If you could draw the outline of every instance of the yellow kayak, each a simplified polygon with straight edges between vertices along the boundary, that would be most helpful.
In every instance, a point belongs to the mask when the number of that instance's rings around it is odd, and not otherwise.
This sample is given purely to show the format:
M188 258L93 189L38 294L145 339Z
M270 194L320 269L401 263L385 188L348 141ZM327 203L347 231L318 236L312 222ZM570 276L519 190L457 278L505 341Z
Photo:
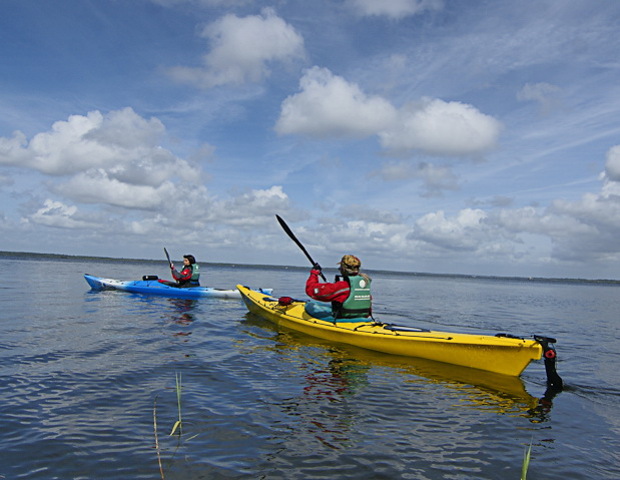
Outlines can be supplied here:
M519 376L533 360L539 360L544 354L546 360L555 360L555 349L547 344L556 340L543 337L527 339L501 335L497 336L455 333L436 331L379 323L365 318L334 321L333 317L317 314L315 308L316 303L290 299L286 297L279 299L241 285L236 285L249 311L280 326L322 339L351 345L385 353L420 358L512 376ZM561 380L556 372L557 379L552 379L558 388L562 389ZM547 371L548 381L550 387L549 371Z

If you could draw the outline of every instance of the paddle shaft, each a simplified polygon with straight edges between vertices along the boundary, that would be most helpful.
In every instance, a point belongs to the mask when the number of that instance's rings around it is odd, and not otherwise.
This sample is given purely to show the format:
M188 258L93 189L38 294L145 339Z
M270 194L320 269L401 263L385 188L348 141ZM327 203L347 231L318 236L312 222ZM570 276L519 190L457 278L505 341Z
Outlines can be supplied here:
M302 251L313 266L317 264L312 258L303 245L297 238L292 231L285 222L280 216L276 214L277 219L283 229L287 234L298 246ZM322 272L319 273L324 282L326 279Z

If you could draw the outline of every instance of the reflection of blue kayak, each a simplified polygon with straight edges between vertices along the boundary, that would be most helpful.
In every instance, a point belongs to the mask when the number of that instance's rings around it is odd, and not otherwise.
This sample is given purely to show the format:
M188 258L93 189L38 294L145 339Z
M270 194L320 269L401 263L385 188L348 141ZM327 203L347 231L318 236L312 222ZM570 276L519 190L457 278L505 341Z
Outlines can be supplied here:
M241 298L240 292L236 289L221 289L209 287L197 287L181 288L173 286L160 282L156 276L144 276L143 280L131 281L123 281L114 279L97 277L89 274L84 274L85 279L93 290L119 290L134 293L165 296L181 298L202 298L206 297L221 298ZM266 294L271 294L272 289L258 289Z

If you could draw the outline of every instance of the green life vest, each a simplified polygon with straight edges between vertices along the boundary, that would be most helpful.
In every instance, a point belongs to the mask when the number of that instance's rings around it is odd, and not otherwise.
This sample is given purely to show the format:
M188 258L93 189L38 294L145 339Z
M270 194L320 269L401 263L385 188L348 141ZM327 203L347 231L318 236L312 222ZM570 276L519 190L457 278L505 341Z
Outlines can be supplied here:
M371 295L370 286L371 280L367 277L358 275L343 278L349 283L350 289L350 294L343 303L333 302L332 306L335 318L345 318L368 317L371 315Z
M192 266L191 264L192 270L192 274L191 278L188 282L193 286L199 286L199 276L200 278L199 265L197 264L193 264Z

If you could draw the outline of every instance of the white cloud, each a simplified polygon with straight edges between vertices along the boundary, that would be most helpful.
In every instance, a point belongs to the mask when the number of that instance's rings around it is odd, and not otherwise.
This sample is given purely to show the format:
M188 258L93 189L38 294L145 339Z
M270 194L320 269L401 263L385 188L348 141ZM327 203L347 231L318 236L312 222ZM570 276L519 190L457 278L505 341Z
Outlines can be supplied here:
M268 222L274 222L274 212L286 213L291 207L290 199L281 186L273 186L267 189L254 189L248 192L244 192L237 196L228 200L217 202L213 208L219 219L222 223L234 225L243 228L252 228L257 225L264 225Z
M14 131L12 137L9 138L5 137L0 137L0 164L19 166L26 162L28 156L24 150L24 146L27 145L27 140L25 135L19 131Z
M132 185L111 177L106 171L99 169L80 173L73 177L66 183L58 187L56 191L73 200L84 203L99 203L126 208L153 210L158 208L169 199L175 198L176 189L172 182L167 181L156 187L145 185Z
M285 215L292 211L291 202L281 186L273 186L265 189L255 189L243 192L226 199L207 197L206 189L189 192L189 198L167 204L162 204L161 209L153 212L153 216L132 221L127 227L128 231L135 235L148 235L152 237L172 236L183 239L185 245L196 245L203 249L207 245L217 247L238 248L240 240L244 245L252 245L257 251L263 249L274 250L272 234L275 224L274 212L279 212ZM278 237L282 236L278 230Z
M200 172L157 144L166 129L157 118L145 119L136 114L130 107L104 115L98 111L91 111L86 116L72 115L65 121L54 122L50 131L36 134L29 143L21 132L15 132L12 138L0 138L0 164L12 165L36 170L45 174L57 176L70 175L90 169L102 168L120 177L126 176L125 181L138 184L161 183L163 179L174 175L191 181ZM131 172L137 168L141 171L137 176Z
M488 261L493 255L505 262L518 262L525 258L539 263L552 262L604 263L611 260L616 261L620 260L617 240L620 236L620 195L585 194L577 201L556 200L547 208L526 207L487 212L479 209L463 209L450 218L441 210L429 213L418 219L409 239L423 241L431 247L448 255L454 252L469 251L472 255L485 256Z
M614 182L620 182L620 145L616 145L609 149L606 156L605 170L605 174L608 179Z
M398 19L423 12L427 10L437 10L443 8L443 0L348 0L348 4L353 10L362 15L371 16L386 16L391 18Z
M291 202L281 186L251 190L223 200L212 197L205 186L200 184L201 170L178 158L157 143L166 130L158 119L145 120L129 108L104 115L96 110L85 116L73 115L66 121L55 122L50 131L36 134L30 142L19 131L9 138L0 138L0 159L2 164L40 172L50 178L28 197L28 204L24 203L23 210L32 209L32 214L24 213L21 220L24 225L36 225L103 232L113 231L117 235L150 235L157 239L167 235L181 236L190 244L203 244L205 231L220 230L215 237L224 244L237 233L229 228L252 229L253 225L273 224L273 211L288 212ZM64 199L45 198L46 190ZM86 214L79 210L86 204L91 206ZM206 154L212 153L212 149L204 143Z
M453 218L447 218L444 211L433 212L425 215L416 221L412 237L449 250L458 250L475 251L479 250L482 243L490 238L488 225L484 224L487 214L479 209L463 209Z
M482 113L472 106L458 102L445 102L439 99L424 98L420 102L408 104L399 111L383 97L366 95L358 85L349 82L326 69L316 66L306 71L300 82L300 92L287 98L282 104L281 113L274 129L280 134L299 134L322 138L349 136L362 137L377 134L383 147L395 153L418 151L433 155L460 156L475 156L486 152L495 147L502 125L492 117Z
M180 197L175 197L175 187L167 182L158 189L147 187L131 191L123 184L104 178L82 178L66 188L82 189L75 193L79 202L88 203L95 201L119 208L92 209L87 213L76 206L47 198L37 210L21 219L23 224L37 224L52 227L93 232L99 236L113 234L116 239L125 237L126 241L137 236L150 239L181 238L184 245L205 247L204 245L237 246L242 231L246 242L250 238L262 238L255 245L262 248L272 248L269 244L273 240L266 240L274 229L274 211L286 215L293 210L289 198L280 186L250 190L229 198L219 200L209 196L206 187L195 187ZM143 208L137 215L124 207Z
M567 236L594 233L591 227L583 223L571 215L562 214L558 208L555 213L541 209L537 209L533 207L524 207L511 210L502 210L494 220L497 224L507 231L513 234L527 233L545 235L553 239L559 239Z
M411 228L402 216L391 211L370 208L366 205L350 205L339 209L336 217L324 217L320 219L318 225L312 228L303 227L295 228L296 235L308 242L307 246L320 257L328 250L338 255L349 253L361 256L363 264L371 257L375 256L384 260L390 256L401 260L410 258L415 250L411 240L407 238Z
M332 74L328 69L315 66L307 70L300 81L300 92L287 98L282 104L281 114L274 129L280 134L299 134L317 137L360 136L372 135L391 124L395 119L396 111L389 102L378 96L366 96L356 84L347 82L344 78Z
M620 261L620 253L617 240L620 236L620 185L616 182L606 182L599 193L589 193L574 201L555 200L546 208L529 206L515 209L503 208L499 210L463 209L450 216L443 209L428 213L416 219L412 229L406 237L406 242L402 242L402 234L397 234L399 241L391 243L388 238L382 241L393 245L393 254L414 260L418 257L429 259L434 257L444 262L451 258L462 263L468 260L462 256L465 251L479 264L500 262L504 266L515 268L524 263L543 265L588 265L592 268L605 268L611 262Z
M591 262L603 263L609 260L618 261L620 257L617 240L620 236L620 196L617 190L610 194L604 187L599 194L591 193L585 194L577 201L554 200L548 208L525 207L516 209L504 209L492 214L488 214L480 226L484 229L490 227L496 239L501 239L504 243L520 244L528 234L548 239L551 250L547 253L552 261L565 261L585 263Z
M581 200L572 202L564 200L555 200L549 208L550 212L559 215L564 215L581 224L584 228L588 227L587 233L600 234L607 232L612 233L617 239L620 234L620 196L613 194L609 195L605 193L599 194L589 193L582 196ZM610 247L620 254L616 242ZM564 230L562 233L572 233Z
M134 112L132 108L127 107L121 110L113 111L104 116L98 111L89 113L97 119L89 124L83 118L73 116L83 122L89 131L82 136L86 140L94 140L97 144L128 150L155 145L165 132L165 127L158 118L145 119Z
M66 183L55 187L55 191L75 200L90 203L102 203L130 208L149 209L174 196L173 178L188 184L200 183L201 171L157 144L166 131L164 125L156 118L146 119L138 115L129 107L105 115L98 111L89 112L86 116L72 114L67 121L54 122L50 131L37 134L28 142L22 133L16 132L12 138L0 138L0 164L35 170L50 176L70 176Z
M374 219L366 219L364 220L352 220L344 222L335 223L330 233L331 237L327 243L333 249L342 252L356 253L359 255L363 252L371 252L380 255L390 252L406 252L411 247L411 242L406 238L411 229L408 225L401 223L392 223ZM357 252L351 252L351 245L356 245Z
M304 57L304 41L294 28L276 15L273 9L263 9L262 15L247 16L242 18L229 14L207 26L201 34L212 42L213 48L204 57L204 67L196 68L179 66L171 68L168 72L178 81L202 88L208 88L229 84L241 84L249 82L260 82L271 74L270 66L275 62L287 62Z
M76 228L88 228L99 227L95 224L76 217L79 209L74 205L67 205L62 202L46 199L42 207L27 218L25 221L52 227L73 229Z
M472 106L458 102L448 102L438 99L423 98L420 102L407 104L399 113L399 119L390 128L379 133L382 145L389 150L398 151L418 150L433 155L460 156L473 156L489 151L495 146L501 129L501 124L492 117L482 113Z

